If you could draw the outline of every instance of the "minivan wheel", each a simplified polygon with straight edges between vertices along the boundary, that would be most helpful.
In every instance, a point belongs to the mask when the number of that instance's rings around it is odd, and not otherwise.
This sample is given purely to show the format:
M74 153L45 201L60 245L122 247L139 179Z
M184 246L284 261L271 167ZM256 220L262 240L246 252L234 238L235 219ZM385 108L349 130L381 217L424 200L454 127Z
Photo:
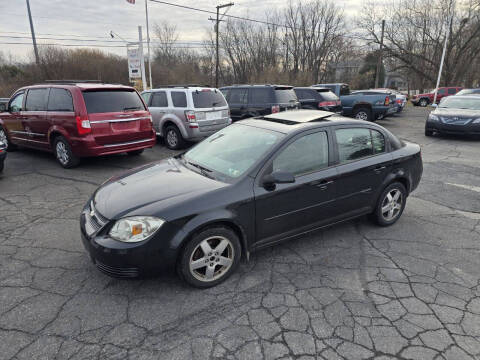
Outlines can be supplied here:
M6 132L2 126L0 126L0 141L4 143L6 145L7 151L11 151L15 149L14 145L11 143L10 143Z
M367 108L360 108L356 110L355 109L354 115L355 119L360 120L367 121L371 121L371 111Z
M425 99L421 99L419 103L420 106L425 107L428 105L428 101Z
M396 182L387 186L382 193L379 198L375 211L372 215L376 223L381 226L388 226L394 224L399 219L402 214L406 204L407 193L404 185L398 182Z
M177 265L177 272L186 282L195 287L202 288L206 288L214 286L226 280L235 270L239 264L241 256L241 248L239 238L231 229L221 226L214 226L206 229L196 234L192 238L186 245L181 255Z
M136 156L141 155L144 151L144 149L140 149L136 150L127 152L128 155L131 156Z
M72 151L71 147L67 140L62 136L57 136L54 141L54 151L57 159L61 166L65 168L72 168L78 165L80 161L80 158L74 155Z
M185 145L185 141L182 136L180 132L176 126L171 125L166 127L165 134L165 143L167 147L168 148L172 150L177 150L183 148Z

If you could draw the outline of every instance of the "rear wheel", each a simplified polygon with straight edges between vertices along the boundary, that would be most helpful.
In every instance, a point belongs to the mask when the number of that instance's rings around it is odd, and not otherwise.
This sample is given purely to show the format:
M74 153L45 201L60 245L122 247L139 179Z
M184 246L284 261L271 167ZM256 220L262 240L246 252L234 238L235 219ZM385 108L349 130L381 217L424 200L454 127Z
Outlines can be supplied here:
M241 246L238 236L231 229L221 226L216 226L205 229L193 236L184 249L177 265L177 271L184 280L191 285L200 288L206 288L214 286L226 280L235 270L239 264L241 256Z
M62 136L59 136L54 139L54 149L57 160L63 168L72 168L78 165L80 161L80 158L74 155L72 151L71 147L66 138Z
M136 150L127 152L128 155L131 156L136 156L141 155L144 151L144 149L138 149L140 150Z
M428 101L427 99L421 99L419 103L420 106L425 107L427 106L429 102Z
M375 210L372 214L373 219L379 226L388 226L394 224L400 217L404 209L406 204L407 192L404 185L399 182L394 182L386 187L380 196Z
M434 132L431 130L427 130L429 129L425 128L425 136L429 137L433 136Z
M359 108L355 110L354 115L355 119L360 120L367 121L371 121L372 117L371 110L367 108Z
M177 127L173 125L170 125L166 127L165 134L165 143L167 147L168 148L172 150L176 150L180 149L184 147L186 143Z

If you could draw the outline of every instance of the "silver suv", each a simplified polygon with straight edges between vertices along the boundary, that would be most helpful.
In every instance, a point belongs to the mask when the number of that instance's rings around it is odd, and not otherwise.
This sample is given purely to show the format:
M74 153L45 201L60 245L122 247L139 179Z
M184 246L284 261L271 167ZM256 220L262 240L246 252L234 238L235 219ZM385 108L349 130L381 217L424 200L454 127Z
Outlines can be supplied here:
M164 137L166 146L170 149L180 149L185 146L187 141L199 141L209 136L219 130L231 124L230 114L228 105L223 95L218 89L206 87L192 86L170 86L159 88L146 91L141 94L148 107L153 119L153 125L158 136Z

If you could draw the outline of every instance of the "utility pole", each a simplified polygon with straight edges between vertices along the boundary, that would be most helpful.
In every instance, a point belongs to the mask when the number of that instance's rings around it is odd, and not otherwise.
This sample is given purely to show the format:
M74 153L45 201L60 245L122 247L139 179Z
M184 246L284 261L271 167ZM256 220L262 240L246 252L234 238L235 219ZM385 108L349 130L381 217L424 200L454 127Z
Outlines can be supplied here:
M434 93L433 105L434 104L436 104L438 87L439 87L441 76L443 68L444 60L446 52L448 38L450 33L450 28L452 24L453 20L453 14L450 19L450 21L447 26L447 30L442 54L440 66L438 75L437 80L436 87Z
M229 4L220 5L216 6L216 23L215 27L216 37L216 60L215 81L215 87L218 88L219 76L219 27L220 21L222 21L220 18L220 9L227 7L230 7L234 5L234 3L227 3ZM210 18L209 20L215 20Z
M379 88L379 83L381 68L382 62L383 48L384 38L385 20L382 20L382 27L381 38L380 49L378 58L376 71L375 88Z
M141 68L142 78L143 90L145 91L147 88L146 78L145 71L145 63L143 49L142 26L138 26L139 40L139 46L141 57Z
M30 0L26 0L27 7L30 25L31 32L34 49L36 64L39 65L39 57L37 45L36 40L33 23L32 19L30 6L29 1Z
M151 64L150 45L149 27L148 8L148 4L147 6L148 0L145 0L146 23L147 37L147 46L148 56L149 76L149 85L151 90L153 88L152 81L152 73Z

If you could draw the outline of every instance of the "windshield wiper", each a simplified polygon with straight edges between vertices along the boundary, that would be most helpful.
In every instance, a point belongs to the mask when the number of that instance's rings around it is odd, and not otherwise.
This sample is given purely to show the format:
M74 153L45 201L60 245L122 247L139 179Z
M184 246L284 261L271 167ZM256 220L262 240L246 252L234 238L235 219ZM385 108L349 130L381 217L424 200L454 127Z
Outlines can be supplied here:
M215 177L211 174L213 171L201 165L185 160L187 163L199 169L202 175L212 179L215 179Z

